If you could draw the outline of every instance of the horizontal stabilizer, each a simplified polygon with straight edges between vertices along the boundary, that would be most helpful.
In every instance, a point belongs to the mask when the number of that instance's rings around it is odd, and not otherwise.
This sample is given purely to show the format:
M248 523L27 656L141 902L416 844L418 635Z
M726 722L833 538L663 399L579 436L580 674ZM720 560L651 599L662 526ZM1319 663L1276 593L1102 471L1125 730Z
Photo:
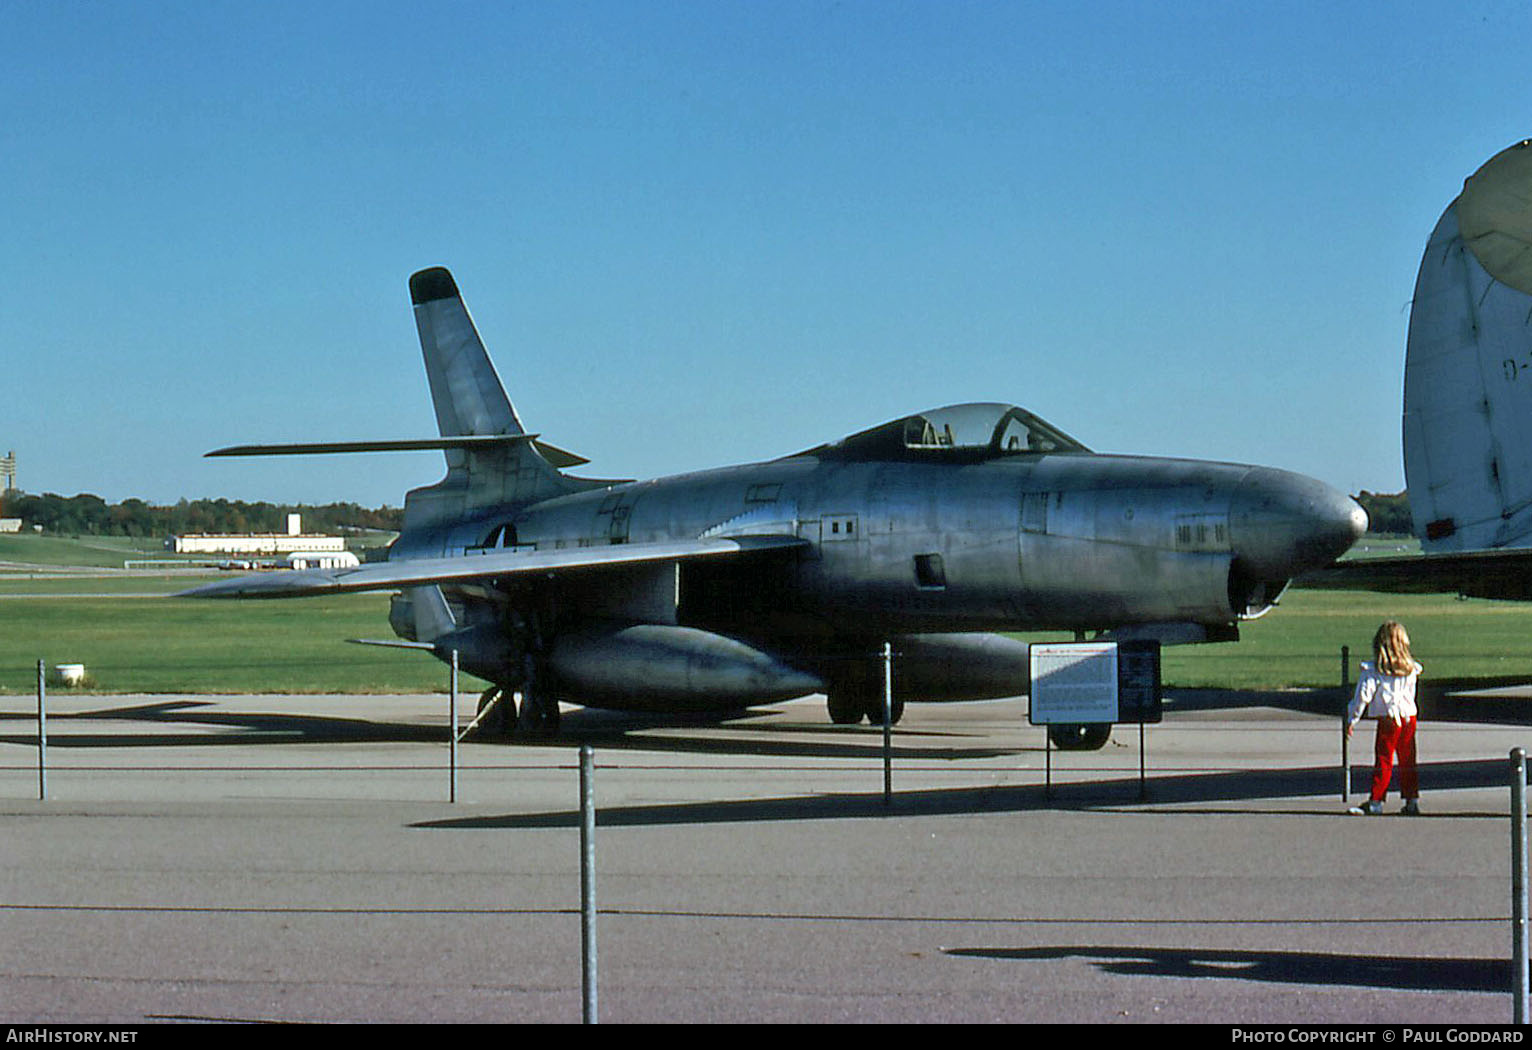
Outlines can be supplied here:
M323 454L464 449L482 449L530 443L553 467L562 468L587 464L589 460L541 441L536 434L497 434L493 435L465 435L418 439L340 442L327 442L229 446L206 453L204 458Z
M1532 599L1532 548L1504 548L1463 552L1430 553L1417 556L1362 558L1339 562L1325 569L1299 577L1293 584L1298 587L1333 590L1361 590L1388 593L1452 593L1473 597L1518 600Z
M435 647L432 643L426 642L410 641L399 639L346 639L348 643L370 646L415 650L434 651Z
M215 598L288 598L408 587L538 573L548 573L644 563L733 556L765 551L794 549L808 545L797 536L742 536L555 550L501 551L458 557L401 560L369 564L353 569L321 569L267 572L220 581L180 593L176 597Z

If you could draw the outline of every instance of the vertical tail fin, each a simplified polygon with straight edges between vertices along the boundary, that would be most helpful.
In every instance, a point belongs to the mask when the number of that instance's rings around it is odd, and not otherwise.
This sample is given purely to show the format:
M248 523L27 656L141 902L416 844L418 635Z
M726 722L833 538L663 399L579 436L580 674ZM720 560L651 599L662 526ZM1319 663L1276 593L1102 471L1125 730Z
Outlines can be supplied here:
M449 271L442 267L419 271L410 278L410 293L439 431L443 437L513 435L525 433ZM406 498L405 528L412 529L456 521L495 507L529 503L585 488L587 484L564 476L541 452L537 443L530 440L477 449L446 449L447 476L440 483L410 492Z
M431 268L413 274L409 282L413 308L440 434L445 436L519 434L524 432L451 275L445 268Z
M1425 250L1411 308L1405 374L1403 435L1405 472L1416 532L1429 552L1526 545L1532 541L1532 142L1523 142L1497 154L1466 181L1462 193L1444 212Z

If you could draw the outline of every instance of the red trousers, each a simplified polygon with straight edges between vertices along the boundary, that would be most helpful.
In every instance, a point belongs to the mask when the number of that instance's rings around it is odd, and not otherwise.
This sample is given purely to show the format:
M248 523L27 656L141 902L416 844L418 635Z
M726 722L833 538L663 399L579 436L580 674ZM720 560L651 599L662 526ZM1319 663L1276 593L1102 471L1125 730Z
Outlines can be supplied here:
M1405 799L1414 799L1419 797L1416 744L1417 719L1413 716L1399 722L1384 718L1378 719L1375 740L1375 766L1372 781L1370 799L1377 802L1383 801L1390 782L1395 755L1397 753L1400 778L1400 794Z

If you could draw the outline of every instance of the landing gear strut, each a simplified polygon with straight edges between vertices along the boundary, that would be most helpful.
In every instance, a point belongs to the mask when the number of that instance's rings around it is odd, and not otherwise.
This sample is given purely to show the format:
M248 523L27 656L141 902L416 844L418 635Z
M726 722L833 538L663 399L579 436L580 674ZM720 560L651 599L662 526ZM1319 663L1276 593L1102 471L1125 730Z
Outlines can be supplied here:
M481 694L478 702L475 722L478 731L490 735L505 735L508 724L506 706L510 708L510 721L514 721L515 709L514 699L499 685L492 685Z
M461 733L461 739L480 739L508 735L516 720L515 702L513 695L499 685L492 685L481 694L477 706L475 718Z
M514 691L499 685L491 686L480 695L475 719L464 732L464 736L477 738L527 736L544 736L556 733L560 724L560 709L556 699L544 691L531 687L529 682L523 688L519 706Z
M515 726L518 733L532 736L553 734L557 732L560 724L560 711L558 701L544 685L538 660L530 654L524 660L524 675L521 704L516 716Z

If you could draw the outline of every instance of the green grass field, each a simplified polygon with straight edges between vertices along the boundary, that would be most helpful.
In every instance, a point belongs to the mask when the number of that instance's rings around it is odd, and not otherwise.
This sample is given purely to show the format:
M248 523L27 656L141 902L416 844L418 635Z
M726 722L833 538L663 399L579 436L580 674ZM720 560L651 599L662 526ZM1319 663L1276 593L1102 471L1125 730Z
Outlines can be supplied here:
M1379 623L1390 618L1402 621L1410 632L1415 653L1429 677L1444 679L1522 676L1532 683L1532 603L1462 600L1446 595L1401 595L1293 589L1284 596L1279 607L1258 620L1242 624L1240 643L1166 648L1163 654L1163 676L1169 686L1250 689L1333 686L1340 682L1340 646L1350 646L1352 681L1359 661L1371 658L1370 642Z
M417 693L446 688L447 673L442 664L419 652L345 644L348 637L390 638L387 595L361 595L291 601L224 602L156 597L0 597L0 693L33 692L38 658L51 670L58 663L83 663L93 682L89 691L164 693L265 693L274 692Z
M446 672L440 663L420 653L344 644L352 637L389 638L386 595L361 595L281 601L218 602L154 597L9 597L23 586L15 581L0 586L0 692L27 693L34 689L36 661L85 664L94 681L92 691L165 693L320 692L372 693L432 691L444 688ZM1389 616L1402 620L1412 632L1418 657L1432 678L1532 676L1532 604L1320 591L1293 591L1266 617L1244 625L1241 643L1166 648L1163 659L1166 687L1259 690L1329 686L1339 683L1341 645L1351 647L1353 678L1378 623ZM46 581L50 588L99 584L87 581ZM142 588L145 581L109 581ZM167 590L189 585L178 579Z
M0 599L10 596L31 597L79 595L84 594L110 596L170 595L219 578L221 574L205 570L195 574L186 573L143 575L138 574L88 575L67 571L33 575L24 573L0 572Z
M0 693L25 694L35 689L36 663L84 663L93 681L90 691L164 693L380 693L444 690L447 674L442 664L422 653L345 644L348 638L390 638L387 595L372 594L280 601L200 601L162 597L196 584L195 576L111 576L48 580L0 571ZM1163 652L1163 670L1166 687L1265 690L1334 686L1340 681L1340 646L1350 646L1353 679L1379 621L1396 617L1408 626L1429 679L1518 678L1532 683L1532 603L1464 601L1451 597L1291 590L1269 615L1243 625L1240 643L1171 647ZM61 540L27 549L75 566L93 549L120 547L111 541ZM22 537L30 545L43 538Z
M112 536L90 536L74 537L22 533L0 535L0 564L6 565L8 571L22 571L14 566L32 565L44 570L71 567L122 569L126 560L198 563L218 560L226 556L216 554L178 555L166 549L162 538L136 538ZM377 530L347 536L346 548L359 553L370 549L387 546L396 534ZM0 580L4 580L4 572L0 572Z
M115 537L86 537L76 538L27 534L0 535L0 562L24 563L46 567L71 566L122 568L124 560L172 558L159 539Z

